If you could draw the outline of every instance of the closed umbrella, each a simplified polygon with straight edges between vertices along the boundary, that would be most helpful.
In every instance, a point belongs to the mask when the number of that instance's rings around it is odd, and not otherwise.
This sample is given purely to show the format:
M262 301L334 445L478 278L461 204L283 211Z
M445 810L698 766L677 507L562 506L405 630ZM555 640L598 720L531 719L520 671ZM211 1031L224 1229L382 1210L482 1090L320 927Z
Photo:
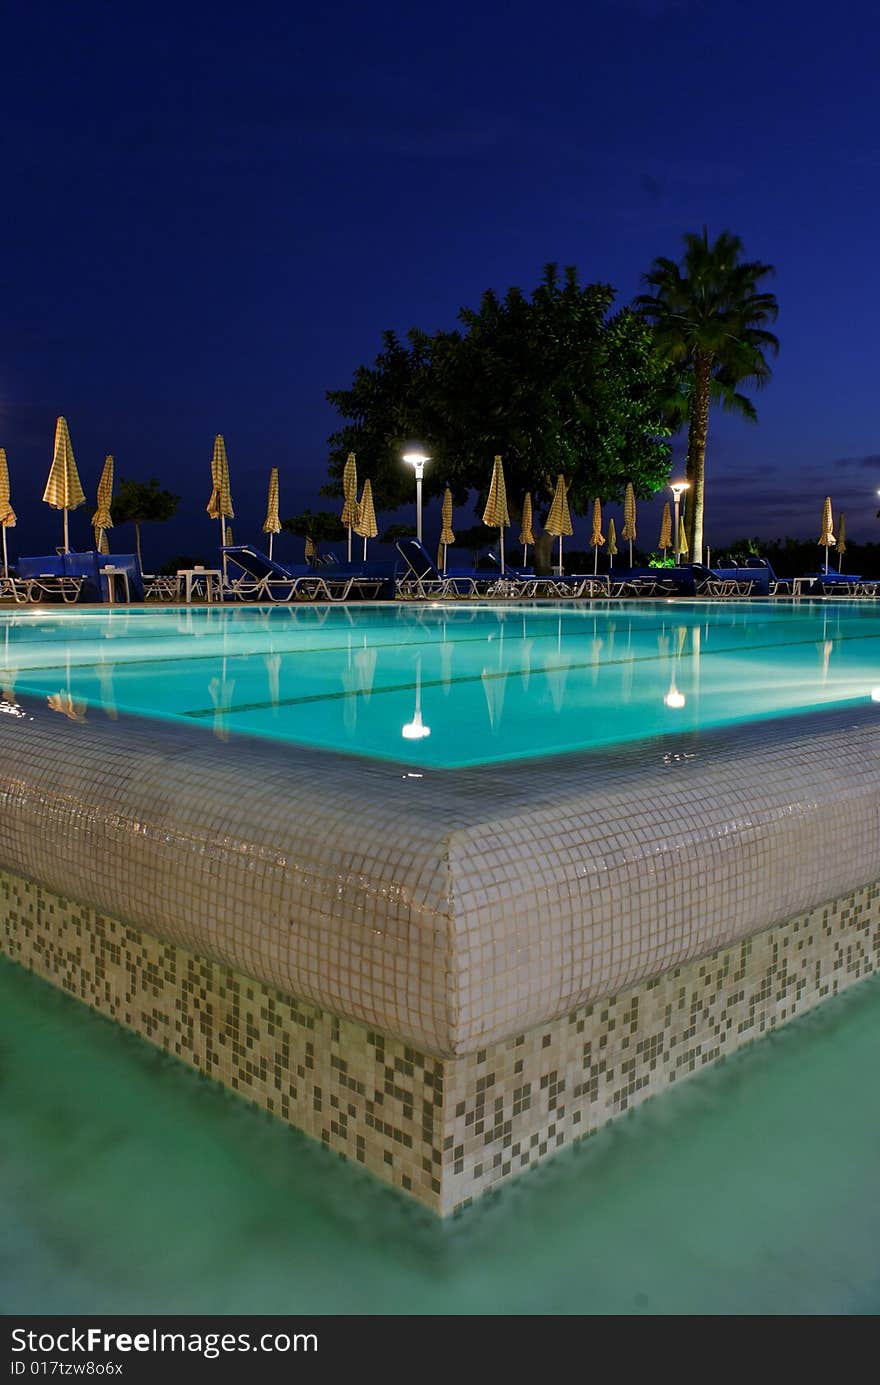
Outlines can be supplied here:
M225 521L234 517L234 511L232 506L228 460L223 435L217 434L215 438L211 465L212 477L212 490L206 511L212 519L219 519L221 528L221 548L225 549L228 538ZM224 554L223 560L225 572L226 559Z
M343 494L344 500L341 515L341 521L348 531L348 561L351 562L352 550L352 532L358 521L357 480L356 458L354 453L350 452L347 457L343 474Z
M368 539L377 537L378 530L370 480L366 479L364 483L360 502L358 508L358 517L355 526L355 531L364 539L363 550L363 557L366 561Z
M535 541L533 530L533 511L531 494L527 492L523 500L521 532L519 536L519 541L523 546L523 567L527 565L527 548L534 545Z
M113 526L111 508L114 474L114 460L112 454L107 454L97 489L97 508L92 517L92 522L95 532L96 550L100 553L109 553L105 531Z
M593 519L593 525L591 539L591 545L594 549L594 574L598 572L598 554L599 548L605 544L605 538L602 533L602 512L600 499L596 498L594 502Z
M440 544L443 552L442 565L443 575L446 576L447 554L448 546L455 543L455 536L453 528L453 500L451 489L447 486L445 490L442 504Z
M44 502L53 508L63 510L64 516L64 553L69 552L68 512L85 503L85 497L77 470L66 421L63 416L57 418L53 459L43 497Z
M274 536L282 531L279 516L279 475L277 467L272 467L270 471L267 499L267 509L266 516L263 526L263 532L269 534L269 559L273 558L273 544Z
M16 525L16 516L10 502L10 485L8 467L5 449L0 448L0 527L2 529L3 567L4 576L8 578L8 559L6 530Z
M833 531L833 514L831 498L826 496L824 503L822 522L822 530L818 541L819 545L825 547L825 572L828 573L829 561L829 548L835 545L836 541Z
M506 489L501 456L496 454L487 502L483 515L483 523L490 527L499 529L500 541L500 564L502 576L505 570L504 539L504 528L510 526L510 521L506 495Z
M305 541L304 559L307 564L314 564L317 558L318 553L317 546L311 536L307 535Z
M637 538L636 527L636 501L632 483L628 482L625 489L624 504L624 522L622 534L629 544L629 564L631 569L633 564L633 541Z
M663 551L664 560L667 554L667 549L672 546L672 522L670 505L667 501L664 505L662 515L658 545Z
M842 560L846 550L846 535L845 512L839 512L838 521L837 545L839 557L839 572L842 571Z
M689 551L685 528L684 516L682 515L679 522L679 555L687 555Z
M571 536L573 531L567 497L567 490L564 477L561 473L557 479L556 487L547 520L544 527L547 532L553 536L559 538L559 547L558 570L561 577L563 569L562 551L564 535Z
M607 536L607 551L609 559L609 572L613 567L613 557L617 555L618 551L616 537L616 527L613 517L609 520Z

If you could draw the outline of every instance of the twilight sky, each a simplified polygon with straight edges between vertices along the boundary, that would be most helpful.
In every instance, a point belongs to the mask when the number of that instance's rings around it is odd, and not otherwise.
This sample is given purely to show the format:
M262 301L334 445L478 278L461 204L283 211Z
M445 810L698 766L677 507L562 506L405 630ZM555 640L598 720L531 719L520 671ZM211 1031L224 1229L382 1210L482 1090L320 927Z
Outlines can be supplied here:
M7 447L19 524L11 550L40 553L60 542L61 518L41 503L57 413L65 413L89 504L71 519L73 546L86 547L94 492L105 451L116 454L117 476L156 477L185 498L181 518L146 537L148 559L182 551L211 557L215 528L206 517L213 433L226 434L239 540L258 539L269 466L281 468L282 515L317 503L334 416L323 396L376 353L382 328L445 327L487 287L534 286L546 261L577 264L583 278L611 282L628 302L654 254L678 255L683 230L729 228L743 237L748 255L776 264L782 348L770 386L758 396L759 425L715 415L709 433L706 535L711 546L745 532L818 534L822 497L830 491L854 538L880 538L876 320L880 289L880 136L875 83L880 11L866 0L845 0L833 10L790 0L583 0L542 9L529 0L477 4L327 3L120 4L48 2L6 9L0 107L0 445ZM641 531L650 543L659 507L641 507ZM120 529L111 546L129 550L131 534Z

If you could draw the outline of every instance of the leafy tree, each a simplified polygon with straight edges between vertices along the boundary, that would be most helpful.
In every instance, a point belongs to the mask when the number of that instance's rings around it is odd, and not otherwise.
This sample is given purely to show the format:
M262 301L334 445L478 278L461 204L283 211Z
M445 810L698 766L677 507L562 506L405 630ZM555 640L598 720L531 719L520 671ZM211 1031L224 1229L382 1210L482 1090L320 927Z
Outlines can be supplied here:
M665 482L669 471L668 425L662 412L667 370L655 351L651 332L644 320L627 308L612 315L614 291L604 284L581 285L573 267L560 276L552 264L530 297L514 287L502 298L488 290L477 309L461 309L458 329L427 334L414 328L404 341L387 331L375 364L357 368L350 389L330 391L327 396L345 422L331 437L328 494L341 494L341 478L347 452L357 453L359 474L369 475L385 509L413 503L413 475L400 459L408 439L418 438L432 458L425 472L425 498L439 495L448 484L458 505L475 492L477 513L486 498L494 454L502 454L512 520L516 524L523 492L532 491L537 518L550 501L558 472L569 480L569 504L574 513L585 513L596 495L619 500L628 479L641 497L650 495Z
M752 401L737 388L749 382L761 388L772 376L766 355L778 352L779 341L767 328L777 317L778 307L775 295L762 288L762 282L774 272L771 265L743 260L743 241L725 230L711 244L705 227L701 235L689 233L684 236L684 253L680 265L665 256L657 258L643 280L650 291L636 298L636 307L654 328L658 350L674 372L674 389L669 402L673 422L688 425L687 481L691 484L684 516L689 550L695 561L702 557L706 446L710 405L716 402L754 422L758 416Z
M206 561L203 555L194 556L187 554L178 554L165 562L158 570L161 575L175 575L179 570L195 568L197 566L204 566Z
M318 555L319 547L322 542L335 541L345 536L346 532L337 514L329 511L318 511L313 513L309 508L298 515L282 520L282 529L312 542L315 548L315 555Z
M379 541L384 544L393 544L402 539L416 536L417 530L416 526L412 524L402 523L396 523L387 527Z
M169 491L161 488L155 477L147 483L140 482L129 479L122 479L111 506L111 515L115 526L130 522L134 523L138 561L142 567L140 532L141 523L166 522L176 514L181 498Z

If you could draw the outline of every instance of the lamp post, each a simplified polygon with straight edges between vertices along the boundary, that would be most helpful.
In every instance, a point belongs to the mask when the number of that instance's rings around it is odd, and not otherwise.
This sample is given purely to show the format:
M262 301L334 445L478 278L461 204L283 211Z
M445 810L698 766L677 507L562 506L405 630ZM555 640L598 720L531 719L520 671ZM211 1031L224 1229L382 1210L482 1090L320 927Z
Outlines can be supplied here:
M669 483L674 499L674 563L677 568L679 564L680 556L680 505L681 497L691 484L686 481L677 481Z
M424 474L424 466L430 459L418 444L412 444L408 445L408 449L403 455L403 460L414 467L416 487L417 540L422 542L422 486Z

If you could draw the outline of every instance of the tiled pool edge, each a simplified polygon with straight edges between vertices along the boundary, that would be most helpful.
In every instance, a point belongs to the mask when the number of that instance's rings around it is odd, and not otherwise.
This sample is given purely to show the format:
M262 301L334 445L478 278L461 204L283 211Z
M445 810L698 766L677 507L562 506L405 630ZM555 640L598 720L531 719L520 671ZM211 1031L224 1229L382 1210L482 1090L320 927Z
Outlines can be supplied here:
M74 724L26 698L13 716L0 717L0 867L135 928L438 1057L462 1057L548 1022L861 888L880 876L880 706L869 707L544 761L527 774L519 764L415 775L404 767L238 737L221 744L203 731L135 718Z
M224 965L120 923L11 873L0 872L1 946L7 956L364 1167L444 1216L641 1102L871 974L880 963L880 886L872 883L804 914L572 1013L462 1057L441 1059L330 1013L313 1003L293 999Z

